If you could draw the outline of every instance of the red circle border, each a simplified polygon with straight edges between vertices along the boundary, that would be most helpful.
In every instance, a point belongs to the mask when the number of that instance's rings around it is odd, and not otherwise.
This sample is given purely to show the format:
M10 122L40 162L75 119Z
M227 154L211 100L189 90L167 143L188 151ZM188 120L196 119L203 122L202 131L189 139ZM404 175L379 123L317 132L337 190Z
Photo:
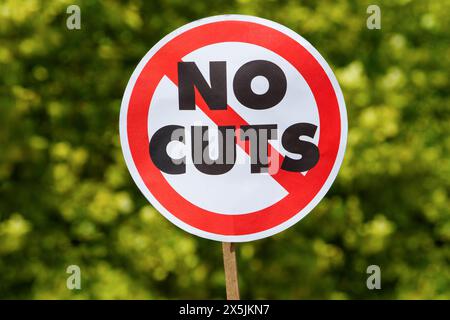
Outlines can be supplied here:
M127 133L130 151L136 168L149 191L166 210L185 223L195 228L211 233L223 235L246 235L268 230L288 220L301 211L318 193L330 174L337 157L340 144L341 130L341 123L338 100L331 82L326 73L313 55L299 43L282 32L267 26L255 22L229 20L207 23L181 33L160 48L146 64L139 75L132 90L127 113ZM187 54L201 47L219 42L247 42L267 48L289 61L302 75L311 88L319 110L320 126L320 136L319 141L320 159L317 165L309 171L306 176L286 171L280 172L286 184L290 186L288 195L277 203L265 209L240 215L225 215L201 209L180 196L168 183L157 167L151 161L148 151L149 141L147 123L149 108L154 91L164 75L177 82L177 63Z

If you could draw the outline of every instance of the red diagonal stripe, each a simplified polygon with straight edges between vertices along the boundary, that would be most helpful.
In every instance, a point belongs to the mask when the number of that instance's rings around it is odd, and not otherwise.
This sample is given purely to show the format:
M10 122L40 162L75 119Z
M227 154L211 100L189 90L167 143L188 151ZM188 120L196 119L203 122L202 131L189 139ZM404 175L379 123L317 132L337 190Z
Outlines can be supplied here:
M249 125L233 108L228 105L226 110L210 110L203 98L199 93L198 90L195 90L196 94L195 98L196 104L217 126L236 126L236 131L242 126ZM303 177L299 172L291 172L283 170L280 168L284 158L278 151L269 144L268 149L268 156L278 157L278 162L279 166L277 172L271 175L288 193L298 187ZM237 137L237 145L241 147L247 154L250 154L248 142L242 141ZM178 85L178 78L171 70L167 70L166 75L177 87Z

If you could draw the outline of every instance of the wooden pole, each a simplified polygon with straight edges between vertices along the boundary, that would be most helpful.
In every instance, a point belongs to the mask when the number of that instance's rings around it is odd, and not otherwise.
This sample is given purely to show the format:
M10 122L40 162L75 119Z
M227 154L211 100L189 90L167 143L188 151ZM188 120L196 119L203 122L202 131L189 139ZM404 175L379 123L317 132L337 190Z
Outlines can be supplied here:
M222 245L225 275L227 300L239 300L240 298L239 294L238 277L236 259L235 244L231 243L223 242Z

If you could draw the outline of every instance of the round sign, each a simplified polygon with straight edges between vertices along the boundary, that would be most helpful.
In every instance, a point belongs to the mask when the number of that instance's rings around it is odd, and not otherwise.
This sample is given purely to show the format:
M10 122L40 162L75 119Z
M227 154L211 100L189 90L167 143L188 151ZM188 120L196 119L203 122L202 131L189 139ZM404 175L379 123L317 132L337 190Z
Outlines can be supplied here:
M243 242L267 237L284 230L294 224L311 211L326 194L337 174L343 159L347 136L347 118L344 100L339 85L328 64L312 45L293 31L275 22L255 17L236 15L222 15L195 21L175 30L160 41L145 55L130 78L122 102L120 117L120 139L127 166L136 184L152 205L174 224L188 232L209 239L228 242Z

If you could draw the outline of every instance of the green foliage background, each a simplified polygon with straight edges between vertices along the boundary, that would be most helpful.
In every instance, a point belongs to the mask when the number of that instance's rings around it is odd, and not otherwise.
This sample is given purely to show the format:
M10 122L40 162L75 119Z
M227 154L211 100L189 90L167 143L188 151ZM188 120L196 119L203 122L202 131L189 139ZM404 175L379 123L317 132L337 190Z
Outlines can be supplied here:
M301 34L319 50L334 70L343 90L349 114L349 139L344 163L336 181L324 200L301 222L284 232L270 238L237 246L242 298L304 299L309 298L427 298L450 299L450 214L449 209L450 165L449 69L450 65L449 0L377 1L382 13L382 30L368 30L366 8L374 1L252 1L248 0L206 1L167 0L133 1L73 1L1 0L0 7L0 298L67 299L90 298L97 299L224 298L224 280L220 243L191 236L168 222L149 205L134 184L124 164L118 136L118 120L121 98L132 71L143 56L159 39L179 26L199 18L224 13L250 14L278 21ZM66 288L66 267L72 264L80 265L82 273L82 289L71 291ZM71 31L66 28L66 7L75 3L81 7L81 31ZM366 268L372 264L380 265L382 274L382 290L368 290Z

